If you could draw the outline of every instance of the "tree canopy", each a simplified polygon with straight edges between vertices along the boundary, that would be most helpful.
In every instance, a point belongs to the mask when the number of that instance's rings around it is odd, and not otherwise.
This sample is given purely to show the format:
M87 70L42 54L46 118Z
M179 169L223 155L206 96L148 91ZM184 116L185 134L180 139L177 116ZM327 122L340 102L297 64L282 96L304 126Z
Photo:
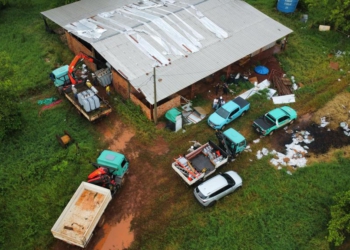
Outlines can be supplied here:
M328 240L330 242L334 242L335 246L339 246L343 243L345 239L350 233L350 190L344 193L337 194L335 198L335 204L331 208L331 219L328 226L329 233Z

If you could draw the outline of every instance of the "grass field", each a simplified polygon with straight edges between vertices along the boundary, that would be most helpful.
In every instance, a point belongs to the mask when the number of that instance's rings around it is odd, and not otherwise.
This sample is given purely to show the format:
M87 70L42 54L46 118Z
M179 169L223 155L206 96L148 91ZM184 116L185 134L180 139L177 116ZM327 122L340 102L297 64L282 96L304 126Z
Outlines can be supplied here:
M94 161L99 151L105 147L99 140L93 124L76 115L74 108L67 101L49 111L40 112L39 100L57 95L48 75L56 65L69 63L73 55L55 34L46 33L40 12L54 7L47 2L36 0L33 6L26 8L8 8L0 11L0 52L14 71L8 77L21 98L20 106L24 119L24 127L17 133L13 134L0 144L1 179L0 214L0 249L48 249L54 241L50 230L77 187L92 169L88 161ZM284 171L277 171L268 163L268 159L249 161L253 156L244 154L232 164L224 167L222 171L233 169L239 172L244 181L244 188L219 202L216 207L204 210L193 201L192 190L185 187L175 173L171 173L166 180L172 179L170 186L168 181L161 182L154 191L158 196L152 207L147 208L134 222L141 232L130 249L332 249L326 239L332 198L336 193L349 190L350 184L348 172L350 161L340 150L328 155L328 162L316 162L306 168L299 170L291 176ZM246 1L295 31L289 37L287 51L278 57L288 75L294 75L297 81L305 86L296 91L297 101L293 106L301 114L326 107L327 102L343 92L349 92L349 72L350 56L334 57L337 50L350 52L349 39L334 31L320 33L312 23L312 16L306 24L299 22L300 13L285 15L274 10L274 0ZM129 102L112 104L120 117L136 129L139 140L149 143L159 135L165 138L171 149L167 155L153 157L156 168L169 169L173 156L184 152L187 147L183 142L198 138L215 140L213 132L204 122L188 128L185 134L177 134L155 129L154 124L146 120L138 108ZM262 96L257 95L251 98L251 110L235 124L235 128L242 132L249 141L256 138L246 124L274 106ZM73 145L63 150L54 137L61 134L68 129L80 147ZM329 65L330 60L338 62L343 71L330 70ZM141 159L147 160L147 155L140 154Z

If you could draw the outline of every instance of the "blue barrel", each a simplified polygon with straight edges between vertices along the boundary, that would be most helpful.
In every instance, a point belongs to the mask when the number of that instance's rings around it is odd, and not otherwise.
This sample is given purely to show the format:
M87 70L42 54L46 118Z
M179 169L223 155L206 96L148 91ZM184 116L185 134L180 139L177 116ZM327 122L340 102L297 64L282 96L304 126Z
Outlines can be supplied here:
M282 12L286 13L290 13L294 12L297 6L298 2L298 0L278 0L277 5L277 9Z

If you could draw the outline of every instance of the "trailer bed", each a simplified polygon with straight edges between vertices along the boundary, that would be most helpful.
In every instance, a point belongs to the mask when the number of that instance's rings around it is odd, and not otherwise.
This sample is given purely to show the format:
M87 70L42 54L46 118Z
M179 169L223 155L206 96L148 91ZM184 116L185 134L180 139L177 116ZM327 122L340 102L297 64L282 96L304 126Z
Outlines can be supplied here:
M66 91L68 92L64 92L64 93L66 97L76 108L79 112L80 113L90 121L93 121L112 112L112 108L108 102L104 99L97 93L96 96L99 98L100 102L100 106L98 109L88 112L85 111L83 107L79 104L78 100L75 99L74 94L70 91ZM80 85L76 87L79 92L80 92L90 89L84 84L78 84Z
M52 228L51 231L54 237L62 240L70 244L76 245L81 247L85 247L89 241L99 220L112 197L109 189L94 185L83 181Z

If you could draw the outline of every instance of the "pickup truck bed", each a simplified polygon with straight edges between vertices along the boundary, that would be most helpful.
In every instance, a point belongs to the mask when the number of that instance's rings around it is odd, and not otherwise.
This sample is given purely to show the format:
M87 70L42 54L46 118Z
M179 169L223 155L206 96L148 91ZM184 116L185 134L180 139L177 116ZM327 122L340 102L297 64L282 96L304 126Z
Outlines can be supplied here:
M79 246L84 248L88 243L93 234L93 232L103 213L112 198L110 190L96 185L85 182L82 182L71 199L54 225L51 230L54 237L73 245Z
M200 180L205 180L209 176L215 172L217 168L223 165L228 162L228 157L224 150L223 150L213 142L210 141L208 142L192 152L187 154L188 155L177 157L173 163L172 162L172 167L188 185L192 185ZM219 152L219 155L216 153Z

